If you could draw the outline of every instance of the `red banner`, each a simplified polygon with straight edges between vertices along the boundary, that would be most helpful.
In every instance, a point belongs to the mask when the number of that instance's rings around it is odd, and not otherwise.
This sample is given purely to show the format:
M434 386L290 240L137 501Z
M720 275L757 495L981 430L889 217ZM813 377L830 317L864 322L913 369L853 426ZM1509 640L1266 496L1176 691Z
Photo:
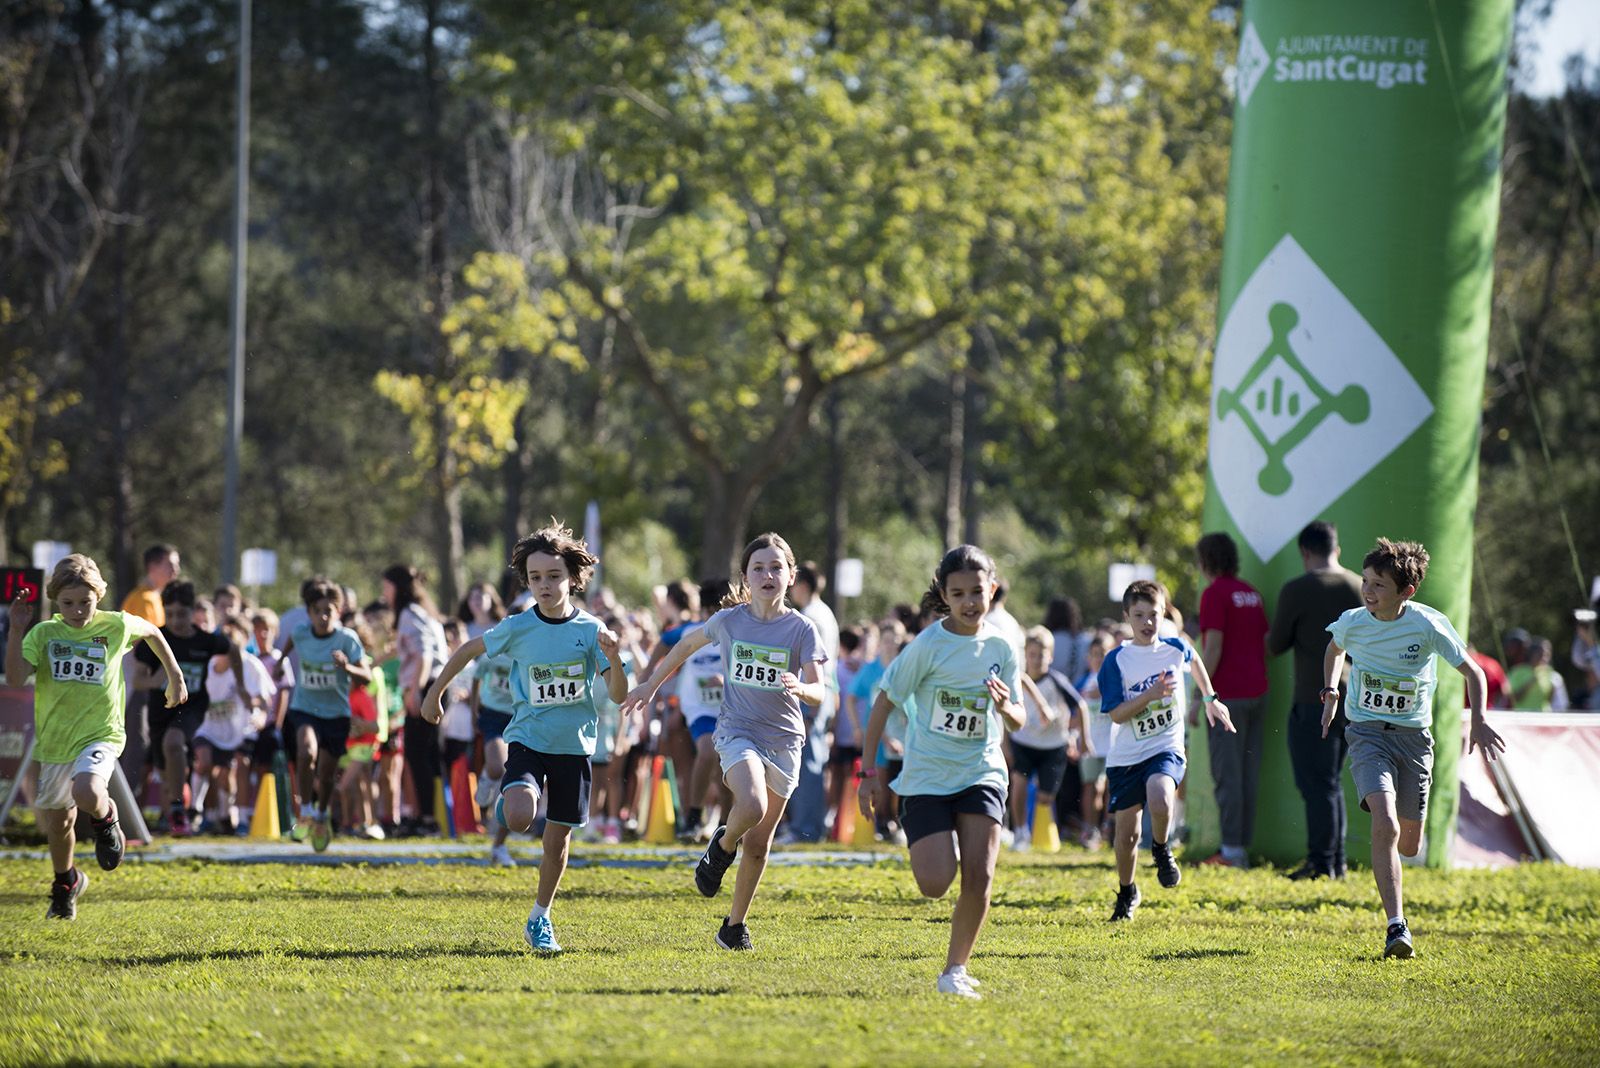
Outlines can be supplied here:
M34 706L32 689L0 687L0 825L2 825L13 801L24 769L30 759L34 738Z

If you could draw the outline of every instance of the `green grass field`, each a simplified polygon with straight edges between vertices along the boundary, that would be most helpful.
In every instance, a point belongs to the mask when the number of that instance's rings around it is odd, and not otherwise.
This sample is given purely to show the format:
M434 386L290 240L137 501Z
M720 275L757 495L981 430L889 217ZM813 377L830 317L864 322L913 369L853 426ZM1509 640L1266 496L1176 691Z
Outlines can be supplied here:
M132 862L107 875L86 859L92 883L75 924L45 923L47 864L0 860L0 1063L86 1062L592 1064L1210 1064L1258 1061L1363 1064L1600 1063L1600 873L1533 865L1504 873L1407 870L1408 908L1420 955L1411 962L1381 961L1382 920L1367 872L1340 883L1295 884L1268 870L1188 869L1183 886L1167 893L1142 874L1145 903L1133 925L1107 925L1114 881L1108 855L1071 854L1003 858L989 923L971 967L987 998L966 1004L932 992L946 946L949 903L922 901L901 859L866 867L773 867L751 920L755 954L726 954L710 942L721 911L692 891L691 865L572 868L552 915L566 954L538 959L520 941L535 873L448 866L330 867Z

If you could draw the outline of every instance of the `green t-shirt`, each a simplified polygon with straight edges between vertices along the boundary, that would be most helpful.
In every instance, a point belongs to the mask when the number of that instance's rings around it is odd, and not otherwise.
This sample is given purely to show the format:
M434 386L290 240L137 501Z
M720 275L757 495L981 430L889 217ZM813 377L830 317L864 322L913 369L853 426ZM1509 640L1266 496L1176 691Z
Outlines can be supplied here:
M23 639L23 656L36 669L34 758L42 763L72 763L88 746L99 743L113 744L120 750L125 742L125 696L122 663L124 655L139 638L135 628L144 625L134 617L122 612L100 611L82 628L71 627L59 614L31 629Z

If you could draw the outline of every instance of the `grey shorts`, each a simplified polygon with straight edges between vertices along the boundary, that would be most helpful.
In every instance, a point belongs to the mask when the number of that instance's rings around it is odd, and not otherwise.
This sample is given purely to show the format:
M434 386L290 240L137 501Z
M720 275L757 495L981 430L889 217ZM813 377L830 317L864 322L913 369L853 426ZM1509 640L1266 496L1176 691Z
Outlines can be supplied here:
M1395 795L1396 813L1399 818L1419 821L1424 818L1432 776L1433 758L1433 741L1430 730L1363 721L1349 723L1345 730L1349 765L1363 809L1370 810L1365 798L1376 791Z
M802 745L798 738L792 747L772 749L759 746L748 738L718 729L713 736L713 743L718 756L724 779L733 766L745 760L754 760L762 767L768 791L788 799L798 786Z

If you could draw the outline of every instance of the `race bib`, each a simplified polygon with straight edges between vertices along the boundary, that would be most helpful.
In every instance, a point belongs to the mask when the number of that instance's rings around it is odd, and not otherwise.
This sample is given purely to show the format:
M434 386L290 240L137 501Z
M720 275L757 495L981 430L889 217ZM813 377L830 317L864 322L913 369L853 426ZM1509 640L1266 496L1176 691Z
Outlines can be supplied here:
M103 686L105 681L106 658L104 648L96 644L87 642L81 643L62 640L51 640L47 650L52 680L60 682L75 682Z
M988 716L991 698L987 691L964 692L938 688L935 693L934 708L930 722L930 729L934 734L965 741L981 741L988 737Z
M1156 736L1168 729L1174 723L1176 715L1175 699L1170 697L1152 703L1144 713L1130 721L1137 739L1142 740Z
M219 702L213 702L207 707L206 717L207 721L220 722L231 721L240 706L237 698L231 696Z
M184 662L179 664L187 691L191 694L196 694L203 683L209 662L195 663Z
M495 664L485 667L480 678L480 699L493 707L501 709L510 709L514 700L511 688L511 673L509 668L501 664Z
M732 644L732 661L731 679L736 684L769 691L782 691L781 675L789 670L789 650L736 640Z
M308 690L331 690L337 688L337 674L336 669L333 665L321 664L315 665L302 663L299 685Z
M1357 706L1361 710L1383 715L1402 716L1409 715L1415 710L1419 693L1417 679L1382 676L1364 670L1360 673L1361 683L1358 689Z
M700 699L702 707L709 707L720 708L723 698L723 683L719 675L698 677L696 680Z
M529 667L528 699L531 705L545 707L574 704L583 700L587 693L587 675L585 662L580 660L560 663L533 665Z

